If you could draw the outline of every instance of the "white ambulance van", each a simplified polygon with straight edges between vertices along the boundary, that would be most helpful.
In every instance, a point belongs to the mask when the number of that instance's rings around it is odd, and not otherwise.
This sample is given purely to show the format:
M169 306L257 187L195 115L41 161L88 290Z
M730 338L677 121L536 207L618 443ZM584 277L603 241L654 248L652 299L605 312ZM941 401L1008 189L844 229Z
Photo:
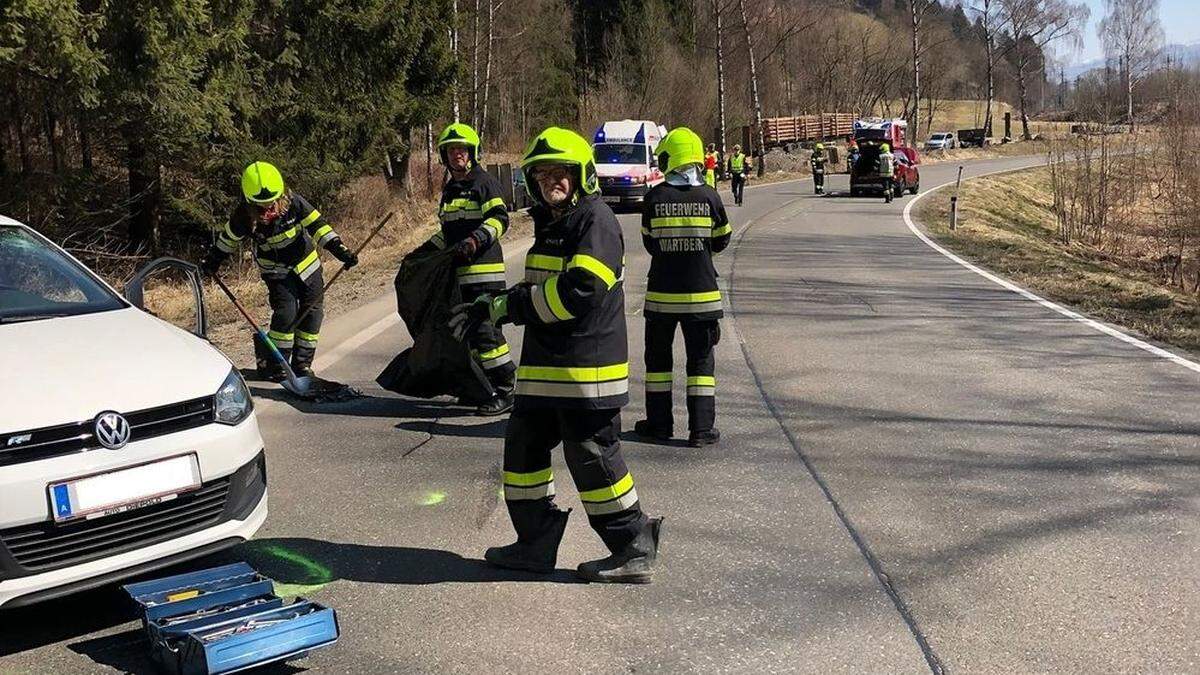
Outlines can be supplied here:
M640 203L650 188L663 180L663 174L657 165L655 150L667 131L665 127L652 121L626 120L605 122L594 132L593 147L601 193L605 201L611 204Z

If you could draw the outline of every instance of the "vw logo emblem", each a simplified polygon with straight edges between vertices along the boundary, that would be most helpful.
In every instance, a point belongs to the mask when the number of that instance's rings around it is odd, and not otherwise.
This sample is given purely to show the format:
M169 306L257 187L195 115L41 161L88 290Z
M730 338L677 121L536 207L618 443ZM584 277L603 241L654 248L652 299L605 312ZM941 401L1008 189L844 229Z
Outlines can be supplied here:
M118 449L125 446L130 441L131 429L129 423L123 416L118 413L109 411L102 413L95 418L94 431L96 439L106 448L113 449Z

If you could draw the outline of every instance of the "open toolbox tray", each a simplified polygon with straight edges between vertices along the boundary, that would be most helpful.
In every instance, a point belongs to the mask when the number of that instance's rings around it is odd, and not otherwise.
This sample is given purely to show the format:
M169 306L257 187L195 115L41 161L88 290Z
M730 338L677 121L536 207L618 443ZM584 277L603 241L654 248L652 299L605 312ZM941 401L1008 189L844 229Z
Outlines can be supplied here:
M128 585L123 588L140 608L154 663L165 672L186 675L228 673L273 662L300 657L313 650L333 644L339 637L336 611L299 597L291 605L275 595L272 581L262 576L245 562L221 567Z

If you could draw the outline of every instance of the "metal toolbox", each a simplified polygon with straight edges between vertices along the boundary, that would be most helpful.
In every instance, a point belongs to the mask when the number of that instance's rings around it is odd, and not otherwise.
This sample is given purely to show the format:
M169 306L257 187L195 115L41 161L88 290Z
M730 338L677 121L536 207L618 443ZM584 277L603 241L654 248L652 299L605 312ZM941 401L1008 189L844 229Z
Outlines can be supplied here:
M228 673L273 662L297 658L313 650L331 645L340 637L336 614L331 608L300 598L288 605L274 594L273 583L244 562L217 568L129 585L123 588L141 609L153 661L164 672L186 675Z

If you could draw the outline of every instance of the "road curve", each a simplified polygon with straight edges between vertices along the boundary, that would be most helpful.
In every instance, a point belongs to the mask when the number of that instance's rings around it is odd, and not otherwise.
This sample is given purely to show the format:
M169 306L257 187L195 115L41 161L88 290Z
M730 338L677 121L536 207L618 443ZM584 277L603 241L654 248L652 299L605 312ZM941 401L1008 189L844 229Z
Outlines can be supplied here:
M377 390L372 378L408 340L386 296L328 324L318 366L370 395L352 403L312 406L287 401L273 388L258 388L260 422L269 446L272 514L259 539L206 562L248 559L287 587L339 608L343 642L300 663L321 672L464 672L522 670L537 672L921 672L954 670L1186 670L1195 660L1197 527L1196 375L1025 300L941 256L906 229L899 202L814 195L803 181L752 188L745 207L730 207L737 244L719 259L733 313L725 319L717 363L719 448L645 445L628 436L625 448L646 509L666 517L661 575L649 588L606 587L576 583L569 569L603 552L577 507L559 556L560 571L547 578L491 570L480 561L483 548L513 538L497 492L503 421L479 420L444 403L403 400ZM116 591L108 589L0 616L0 672L143 670L145 647ZM642 300L647 263L634 215L624 215L633 400L624 417L628 429L641 412ZM969 173L1013 168L1033 159L969 163ZM951 166L927 166L925 188L950 179ZM508 242L511 279L520 275L521 242ZM578 507L573 489L564 483L559 502ZM845 191L844 177L834 176L829 188Z

